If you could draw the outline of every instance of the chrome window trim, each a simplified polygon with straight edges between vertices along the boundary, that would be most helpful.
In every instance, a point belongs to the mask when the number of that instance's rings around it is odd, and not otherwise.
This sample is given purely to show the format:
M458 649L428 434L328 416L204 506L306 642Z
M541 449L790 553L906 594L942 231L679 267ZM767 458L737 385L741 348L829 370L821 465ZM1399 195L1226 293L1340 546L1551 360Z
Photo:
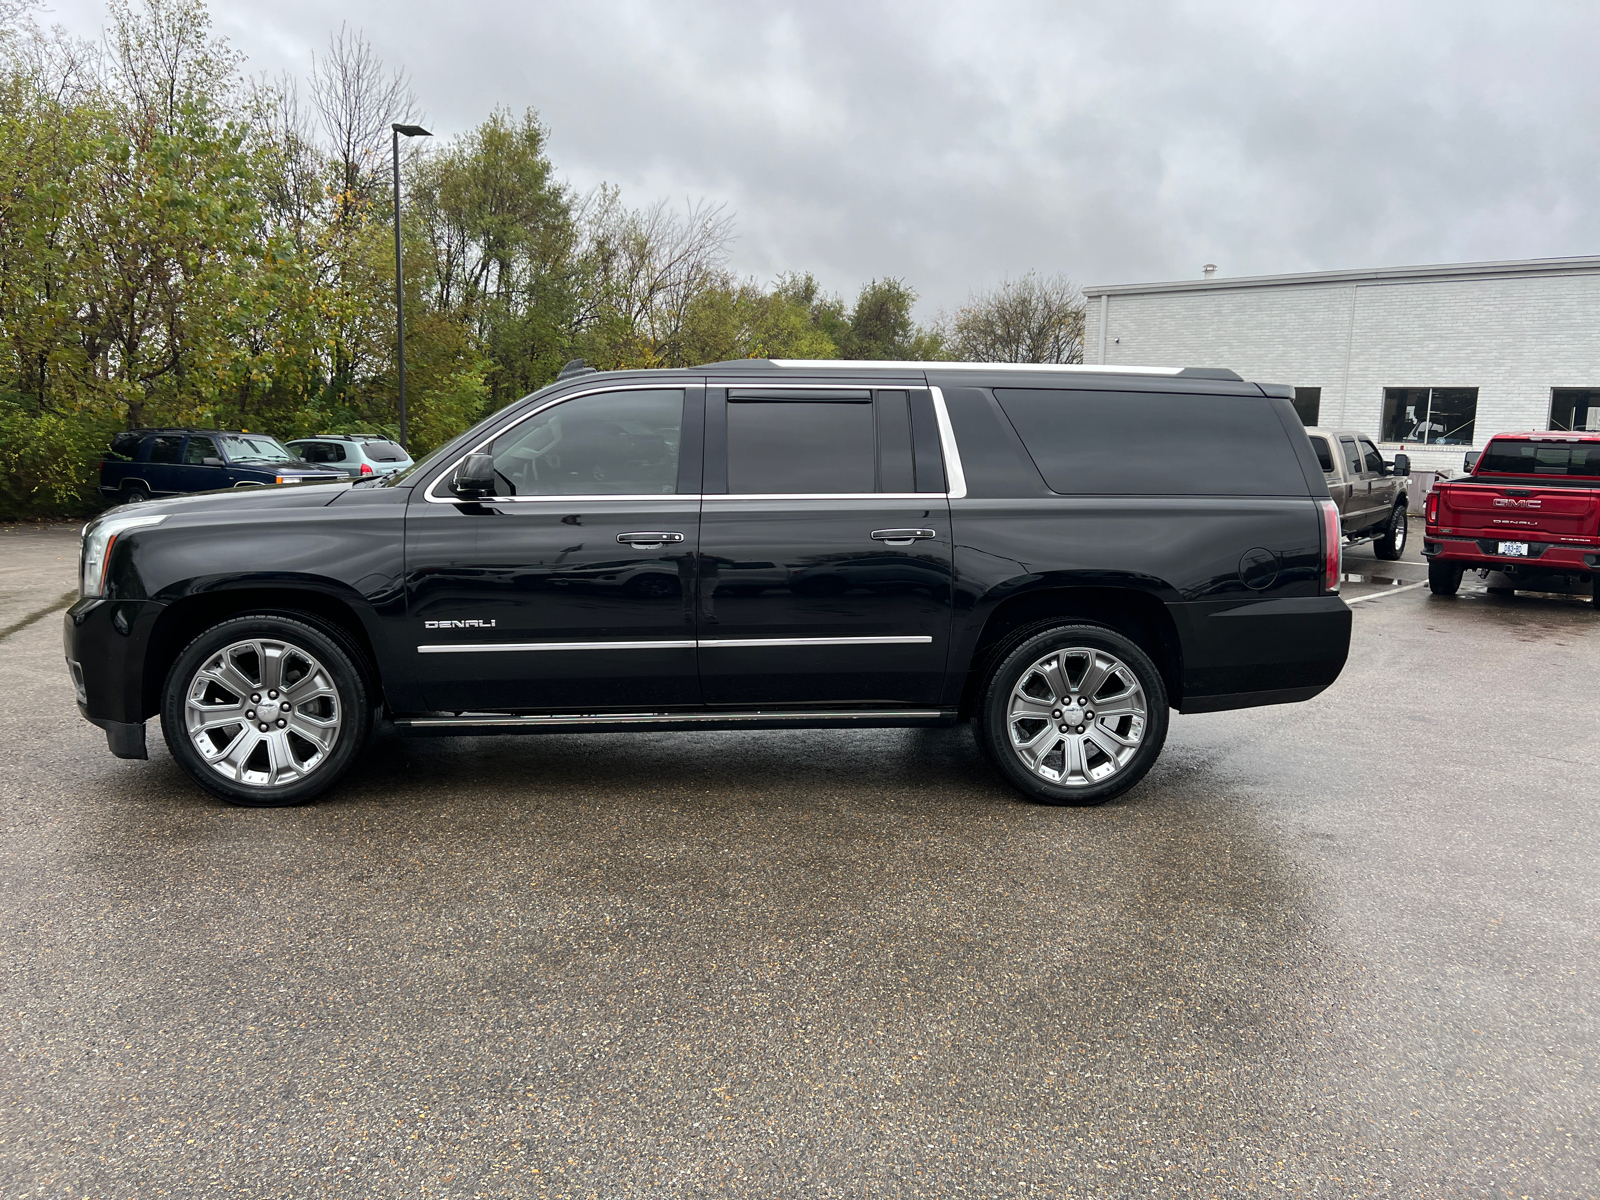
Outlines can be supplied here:
M831 499L858 501L862 500L959 499L967 496L966 483L958 446L940 387L907 383L867 384L873 390L906 390L925 386L931 395L945 466L947 485L946 492L888 493L753 494L745 493L693 494L677 493L619 494L578 494L568 495L492 497L478 503L509 504L639 503L643 502L729 500L782 501ZM554 406L592 395L621 391L682 390L703 384L688 381L659 387L642 386L637 382L600 386L554 398L536 407L465 451L433 480L423 495L427 503L457 505L464 502L449 494L437 495L437 491L470 454L476 453L533 417ZM782 385L785 390L839 390L840 384L836 383L799 383ZM730 389L740 387L773 387L771 379L750 383L718 380L706 385Z
M810 646L932 644L932 635L910 635L906 636L865 636L672 640L638 641L426 644L417 646L418 654L571 651L577 650L598 651L662 649L795 647Z

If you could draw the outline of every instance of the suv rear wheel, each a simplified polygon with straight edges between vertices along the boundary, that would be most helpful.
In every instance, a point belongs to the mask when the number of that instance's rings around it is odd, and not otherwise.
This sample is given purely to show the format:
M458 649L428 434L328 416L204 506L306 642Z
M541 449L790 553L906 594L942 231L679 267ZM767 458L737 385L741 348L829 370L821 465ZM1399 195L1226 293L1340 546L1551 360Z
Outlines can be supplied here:
M1374 551L1377 558L1390 561L1397 561L1402 557L1406 543L1408 531L1407 510L1403 501L1395 505L1382 531L1375 540Z
M235 805L262 807L299 804L310 800L338 781L366 739L372 723L372 703L350 651L322 630L290 617L261 614L225 620L198 636L178 657L166 679L161 717L164 737L173 756L200 787Z
M1464 569L1461 565L1438 559L1430 559L1428 563L1428 581L1430 590L1434 595L1451 596L1456 594L1462 581Z
M1168 727L1168 699L1161 676L1144 650L1126 637L1103 626L1075 624L1045 628L1026 638L997 662L986 681L980 713L979 738L989 758L1012 785L1035 802L1082 806L1100 804L1131 788L1146 774L1160 753Z

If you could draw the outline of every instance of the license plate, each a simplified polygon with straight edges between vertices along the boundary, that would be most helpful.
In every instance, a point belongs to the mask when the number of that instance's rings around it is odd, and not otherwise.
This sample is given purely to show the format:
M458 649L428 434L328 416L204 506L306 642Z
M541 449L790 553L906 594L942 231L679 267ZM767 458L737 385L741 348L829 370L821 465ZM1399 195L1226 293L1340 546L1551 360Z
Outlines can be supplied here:
M1500 541L1499 546L1499 554L1503 556L1511 556L1524 557L1528 555L1530 545L1526 542L1514 541Z

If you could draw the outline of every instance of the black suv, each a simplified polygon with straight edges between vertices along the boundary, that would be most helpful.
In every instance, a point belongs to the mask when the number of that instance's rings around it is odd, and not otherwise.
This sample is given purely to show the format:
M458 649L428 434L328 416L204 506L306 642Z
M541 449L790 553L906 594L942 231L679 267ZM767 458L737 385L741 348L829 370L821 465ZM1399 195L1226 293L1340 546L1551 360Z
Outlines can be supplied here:
M971 719L995 767L1028 797L1059 804L1097 804L1137 783L1161 751L1170 708L1195 713L1309 699L1334 682L1346 659L1352 618L1339 596L1339 518L1287 388L1248 383L1226 370L749 360L689 369L598 374L574 368L396 476L344 485L269 488L156 502L102 516L84 529L81 598L65 618L66 653L84 716L105 729L114 755L145 758L145 720L159 714L170 752L202 787L235 804L304 802L338 780L379 722L402 734L947 725Z

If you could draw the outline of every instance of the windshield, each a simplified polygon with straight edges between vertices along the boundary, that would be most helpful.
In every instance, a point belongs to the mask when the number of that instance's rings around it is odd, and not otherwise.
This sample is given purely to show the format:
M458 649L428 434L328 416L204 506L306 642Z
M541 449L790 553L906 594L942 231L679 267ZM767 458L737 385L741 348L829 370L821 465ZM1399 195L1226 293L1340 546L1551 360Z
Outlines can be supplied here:
M299 461L298 457L286 448L274 438L261 435L248 435L226 434L219 437L227 458L234 462L266 462L271 463Z
M1493 473L1498 474L1600 477L1600 443L1593 442L1569 443L1523 440L1493 439L1477 463L1476 474Z

